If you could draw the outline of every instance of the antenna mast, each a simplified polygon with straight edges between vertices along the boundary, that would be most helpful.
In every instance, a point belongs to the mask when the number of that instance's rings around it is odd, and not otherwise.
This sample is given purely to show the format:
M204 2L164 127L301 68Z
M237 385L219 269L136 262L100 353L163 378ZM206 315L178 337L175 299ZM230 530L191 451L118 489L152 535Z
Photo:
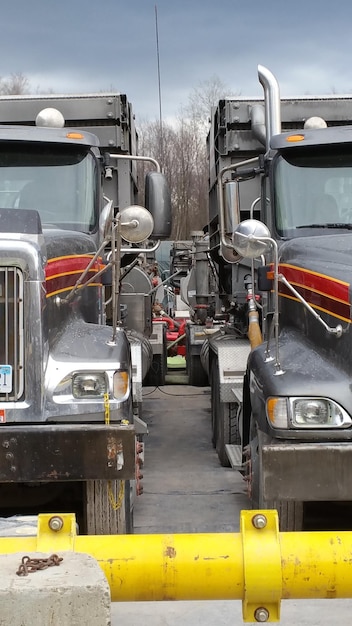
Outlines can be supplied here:
M161 167L163 164L163 134L162 111L162 105L161 90L160 67L159 43L158 24L158 19L157 6L155 3L155 18L156 40L157 63L158 81L159 107L159 115L160 137L160 153Z

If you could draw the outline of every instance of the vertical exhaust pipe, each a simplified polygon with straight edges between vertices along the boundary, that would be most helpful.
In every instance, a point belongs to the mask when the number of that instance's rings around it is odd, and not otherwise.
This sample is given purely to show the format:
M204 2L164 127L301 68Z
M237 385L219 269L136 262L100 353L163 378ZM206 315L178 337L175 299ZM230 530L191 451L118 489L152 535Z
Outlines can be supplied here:
M271 136L281 133L281 116L280 95L278 82L272 73L265 67L261 65L258 65L258 74L259 80L264 90L265 108L266 141L266 150L269 151Z

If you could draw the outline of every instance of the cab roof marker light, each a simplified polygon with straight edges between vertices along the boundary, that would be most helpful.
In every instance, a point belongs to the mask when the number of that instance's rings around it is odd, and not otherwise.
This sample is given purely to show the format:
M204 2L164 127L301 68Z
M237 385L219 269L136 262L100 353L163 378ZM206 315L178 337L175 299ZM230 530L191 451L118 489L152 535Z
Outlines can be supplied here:
M70 139L83 139L84 137L85 136L81 133L77 132L70 132L66 134L66 137Z
M304 140L305 139L305 135L301 134L293 134L295 135L290 135L286 137L286 141L291 143L300 142Z

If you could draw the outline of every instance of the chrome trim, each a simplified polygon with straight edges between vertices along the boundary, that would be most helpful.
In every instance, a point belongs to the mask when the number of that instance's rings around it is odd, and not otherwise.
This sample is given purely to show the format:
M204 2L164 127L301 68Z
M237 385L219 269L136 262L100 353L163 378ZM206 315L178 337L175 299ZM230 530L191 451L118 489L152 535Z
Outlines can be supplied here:
M17 267L0 267L0 357L1 365L10 365L12 368L12 390L0 395L1 399L6 402L19 400L22 396L24 392L24 284L23 272Z

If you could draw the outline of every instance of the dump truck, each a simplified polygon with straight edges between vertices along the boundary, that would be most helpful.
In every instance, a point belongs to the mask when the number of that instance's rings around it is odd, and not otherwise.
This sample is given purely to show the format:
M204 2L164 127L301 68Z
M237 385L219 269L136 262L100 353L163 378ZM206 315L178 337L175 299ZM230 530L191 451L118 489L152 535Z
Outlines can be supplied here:
M209 239L209 265L202 270L216 283L216 288L205 288L201 296L206 297L208 325L204 325L201 361L209 376L211 392L212 439L222 465L232 466L243 474L253 508L277 508L282 530L303 529L308 509L317 504L351 502L352 432L351 356L352 209L352 98L348 96L311 96L281 99L278 81L266 67L258 66L258 74L265 98L224 98L213 108L208 139L209 167L209 224L205 231Z
M53 510L76 511L81 533L104 534L132 532L134 495L140 491L141 435L145 430L141 417L142 383L152 361L152 346L147 342L151 329L151 284L138 266L140 256L156 248L160 240L170 235L171 207L168 186L157 162L137 155L137 137L132 109L126 95L114 93L71 96L13 96L0 98L0 507L2 515ZM145 207L137 204L137 159L149 160L152 169L145 177Z

